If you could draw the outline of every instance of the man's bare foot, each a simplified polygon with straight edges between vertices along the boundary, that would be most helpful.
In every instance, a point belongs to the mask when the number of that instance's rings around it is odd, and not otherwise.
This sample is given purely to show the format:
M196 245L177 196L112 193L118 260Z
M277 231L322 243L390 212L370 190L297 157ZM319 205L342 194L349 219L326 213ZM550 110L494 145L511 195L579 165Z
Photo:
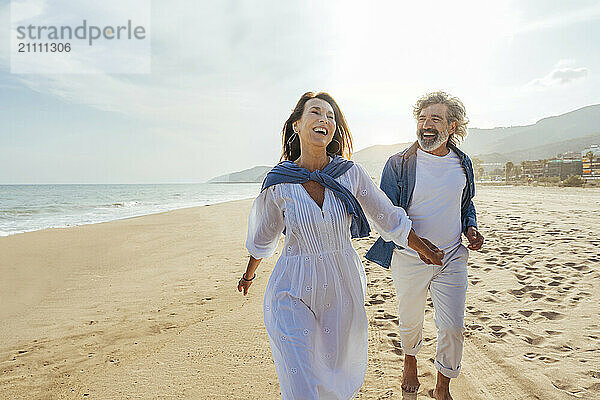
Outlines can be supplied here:
M432 395L435 399L440 400L453 400L449 390L450 379L442 374L438 370L437 378L436 387L433 391Z
M401 383L402 390L408 393L415 393L418 391L420 384L418 379L417 370L417 362L416 357L405 354L404 361L404 367L403 371L402 384Z

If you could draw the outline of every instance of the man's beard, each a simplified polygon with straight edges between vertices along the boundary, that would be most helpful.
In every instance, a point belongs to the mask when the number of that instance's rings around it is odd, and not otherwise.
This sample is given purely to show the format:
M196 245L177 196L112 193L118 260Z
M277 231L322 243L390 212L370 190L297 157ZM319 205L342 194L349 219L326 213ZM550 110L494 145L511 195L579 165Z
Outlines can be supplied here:
M428 152L433 151L437 149L448 140L449 136L448 130L440 133L437 129L431 128L426 129L421 129L417 130L417 136L418 142L420 146L423 150ZM434 133L435 136L431 138L426 138L422 135L425 133Z

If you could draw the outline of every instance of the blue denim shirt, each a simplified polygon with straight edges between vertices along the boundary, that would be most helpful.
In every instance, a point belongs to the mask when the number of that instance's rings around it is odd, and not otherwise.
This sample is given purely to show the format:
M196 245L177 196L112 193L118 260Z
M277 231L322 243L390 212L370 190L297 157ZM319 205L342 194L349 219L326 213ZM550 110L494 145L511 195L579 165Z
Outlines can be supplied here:
M393 204L407 210L411 202L416 180L416 164L418 143L416 142L408 148L390 157L383 170L380 186L391 200ZM448 148L454 151L458 156L466 175L466 185L462 192L461 211L462 232L466 233L468 226L477 228L476 211L472 200L475 194L474 174L472 164L468 156L453 145L447 144ZM392 242L386 242L380 237L365 255L367 259L376 263L385 268L389 268L394 248L403 248Z

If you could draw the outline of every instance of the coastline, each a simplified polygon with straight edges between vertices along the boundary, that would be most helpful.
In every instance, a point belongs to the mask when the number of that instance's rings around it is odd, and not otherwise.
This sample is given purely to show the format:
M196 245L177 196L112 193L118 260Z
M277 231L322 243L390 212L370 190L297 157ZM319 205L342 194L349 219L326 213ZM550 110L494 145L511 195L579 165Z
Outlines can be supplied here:
M246 222L252 199L247 199L63 229L48 229L0 238L0 273L4 279L0 280L0 390L7 399L37 398L52 399L88 398L93 399L160 398L279 399L278 384L262 319L262 298L267 280L281 250L262 263L248 297L242 297L234 287L248 260L245 248ZM510 188L482 187L475 198L480 228L486 237L485 252L470 252L463 373L452 383L454 398L487 399L551 398L555 399L590 398L600 394L600 362L597 358L599 330L596 317L600 312L600 296L594 288L600 284L599 189L514 187ZM396 332L396 299L389 272L364 260L368 280L367 311L369 322L369 362L366 379L358 398L365 399L400 396L401 352ZM430 305L426 312L423 349L419 356L421 396L434 386L435 370L429 360L435 352L435 332ZM353 241L361 259L377 236L374 232L372 237Z
M215 184L120 184L82 185L78 184L52 185L32 185L36 190L19 190L23 185L11 185L19 189L9 190L0 196L0 237L54 228L61 229L107 222L189 208L218 204L224 202L254 198L258 192L259 184L244 183L231 185Z

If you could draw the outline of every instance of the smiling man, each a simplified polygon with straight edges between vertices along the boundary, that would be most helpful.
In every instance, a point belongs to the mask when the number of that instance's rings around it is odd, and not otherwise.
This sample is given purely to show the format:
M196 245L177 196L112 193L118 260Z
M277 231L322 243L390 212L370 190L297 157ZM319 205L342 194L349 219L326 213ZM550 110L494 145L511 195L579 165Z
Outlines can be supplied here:
M464 314L467 285L467 267L468 251L461 241L461 235L465 234L469 244L467 249L478 250L483 246L483 236L477 231L476 214L472 200L475 189L472 165L469 157L456 147L466 135L467 120L464 106L460 100L443 92L433 92L420 98L414 108L414 115L417 121L417 141L409 148L390 157L384 168L381 181L381 187L395 205L404 208L412 221L415 232L445 252L442 266L433 265L423 259L415 252L379 238L366 255L367 259L391 270L399 302L399 332L405 356L402 389L407 392L418 392L419 386L416 356L422 345L422 331L428 290L432 299L435 312L434 320L438 331L436 356L434 364L438 372L434 398L447 400L452 399L449 389L450 379L459 376L463 348Z

